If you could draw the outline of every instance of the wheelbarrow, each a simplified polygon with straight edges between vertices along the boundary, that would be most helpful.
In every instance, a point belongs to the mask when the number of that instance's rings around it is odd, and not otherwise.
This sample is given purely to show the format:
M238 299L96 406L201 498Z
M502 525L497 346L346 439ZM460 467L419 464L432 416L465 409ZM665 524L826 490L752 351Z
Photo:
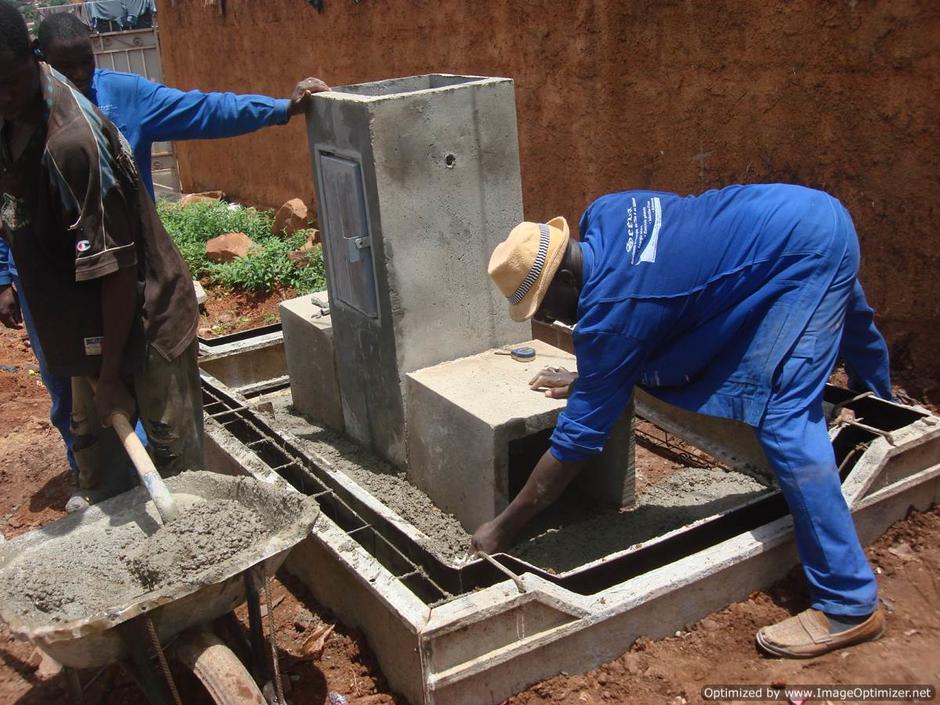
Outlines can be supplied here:
M260 540L193 573L150 589L128 587L115 579L113 603L102 609L99 589L95 608L65 601L38 609L34 597L18 588L34 565L56 555L70 557L74 565L67 578L80 581L87 566L83 556L104 531L149 535L161 529L158 511L142 486L0 545L0 583L5 593L0 604L0 617L17 637L27 639L63 666L73 698L82 703L82 691L76 670L99 668L118 662L136 679L153 705L173 705L180 702L165 655L192 671L220 705L231 703L266 703L257 682L268 678L268 657L272 655L275 677L278 669L275 651L266 654L261 617L260 594L267 589L267 578L275 573L294 546L306 537L320 512L315 500L251 477L235 477L207 472L185 472L166 481L182 512L203 500L235 500L264 521L266 529ZM226 615L248 600L252 676L227 645L207 628L210 623Z

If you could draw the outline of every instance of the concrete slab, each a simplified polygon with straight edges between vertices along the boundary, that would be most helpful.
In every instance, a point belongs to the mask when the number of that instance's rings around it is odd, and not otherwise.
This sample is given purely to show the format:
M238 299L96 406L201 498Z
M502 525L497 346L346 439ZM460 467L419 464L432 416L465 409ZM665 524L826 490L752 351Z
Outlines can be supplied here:
M485 274L490 252L522 218L522 197L513 81L509 79L435 74L337 88L314 96L308 115L308 132L316 183L346 428L350 436L396 465L405 465L405 374L447 360L528 338L528 327L508 319L505 302Z
M335 430L344 431L343 409L336 364L332 319L328 312L324 315L323 303L326 299L326 292L318 292L282 302L280 306L280 312L287 368L289 375L293 406L303 414Z
M408 478L428 494L440 508L455 515L469 532L501 511L519 489L539 456L548 446L547 436L566 402L529 390L528 381L545 365L577 369L574 356L540 341L527 342L538 352L533 363L520 363L494 349L408 374ZM581 484L599 503L627 507L635 501L635 490L632 415L629 411L617 426L605 452L582 472ZM521 467L521 477L513 473L514 463Z

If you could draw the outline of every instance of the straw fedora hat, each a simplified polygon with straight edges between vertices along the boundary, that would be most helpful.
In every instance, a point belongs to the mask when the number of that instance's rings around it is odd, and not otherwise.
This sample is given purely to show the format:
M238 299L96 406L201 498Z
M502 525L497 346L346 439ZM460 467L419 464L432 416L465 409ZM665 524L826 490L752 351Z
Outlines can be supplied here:
M510 316L513 320L521 322L530 319L538 309L553 278L563 259L570 233L566 220L562 217L557 217L546 223L524 222L513 228L507 239L496 247L489 262L488 274L509 302Z

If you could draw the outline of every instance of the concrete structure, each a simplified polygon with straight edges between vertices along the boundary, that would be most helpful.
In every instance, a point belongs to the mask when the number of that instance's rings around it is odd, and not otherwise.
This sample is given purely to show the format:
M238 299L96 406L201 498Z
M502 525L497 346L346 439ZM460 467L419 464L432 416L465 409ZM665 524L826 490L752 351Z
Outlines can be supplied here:
M210 345L200 343L200 355L198 361L200 368L229 387L249 396L258 391L284 384L287 380L287 368L282 333L281 329L270 332L248 335L235 341Z
M314 97L307 119L325 256L346 433L398 466L406 460L404 412L405 374L437 363L528 338L528 327L510 322L505 303L484 273L491 251L523 217L514 92L512 80L435 74L341 87Z
M336 367L332 322L325 291L281 302L279 309L293 406L301 413L335 430L342 431L344 427L342 404Z
M575 356L539 341L528 342L538 353L532 363L517 362L501 350L490 350L408 374L407 412L409 480L428 494L437 506L452 514L471 532L498 514L516 494L548 445L548 436L567 401L546 397L542 392L530 390L528 383L542 367L553 366L576 370ZM598 503L617 507L631 506L635 500L634 445L631 409L616 426L605 452L584 470L577 482L579 488Z
M637 637L661 638L783 577L797 561L791 522L779 495L699 522L559 575L550 575L503 555L497 559L521 574L522 591L510 580L498 576L482 584L472 576L488 567L478 561L458 568L423 563L420 574L401 560L420 557L426 537L333 467L327 458L317 457L299 474L295 462L286 462L292 484L321 495L322 512L311 537L291 553L287 568L302 580L320 604L365 633L392 688L416 705L494 705L544 677L588 670L622 654ZM852 426L840 429L833 440L840 458L850 448L844 489L863 543L872 541L913 507L923 510L940 500L940 419L925 411L876 399L853 404L875 426L891 433L891 440ZM234 393L226 401L207 405L207 453L212 469L251 473L267 481L279 481L285 470L275 464L293 456L294 450L272 458L270 448L291 444L290 434L272 430L267 444L230 433L264 426ZM460 572L450 597L422 597L413 580L430 575L442 583L449 573ZM633 571L631 566L670 543L678 552ZM727 532L707 540L710 522L726 524ZM777 502L772 512L763 511L767 501Z

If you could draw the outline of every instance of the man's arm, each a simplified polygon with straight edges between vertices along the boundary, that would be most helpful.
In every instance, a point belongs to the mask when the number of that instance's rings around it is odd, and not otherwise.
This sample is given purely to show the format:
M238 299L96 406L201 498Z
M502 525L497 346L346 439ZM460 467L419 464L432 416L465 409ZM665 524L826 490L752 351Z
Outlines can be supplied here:
M552 446L541 458L520 493L500 515L477 530L471 540L472 549L490 553L508 548L516 535L534 516L553 503L590 458L600 453L613 426L623 413L631 396L645 356L642 342L608 333L592 333L576 339L580 375L565 410L559 417L552 439ZM569 380L573 373L566 373L565 379ZM531 383L535 384L540 380L538 375Z
M471 540L472 550L493 553L506 548L518 532L534 517L555 502L567 486L583 467L585 461L564 462L557 459L550 450L543 454L523 488L504 511L496 518L482 525L474 534Z
M312 94L330 89L317 78L309 78L299 82L290 99L278 99L257 95L238 95L231 93L205 93L198 91L182 91L139 78L137 82L136 106L143 131L151 141L225 138L250 133L267 126L287 123L291 116L303 111Z
M135 405L121 376L121 365L127 340L133 323L137 308L137 280L135 267L125 267L101 278L101 308L103 332L101 365L95 395L95 402L101 423L109 427L112 413L116 410L122 410L128 417L132 416Z
M9 247L5 240L0 237L0 323L9 328L19 328L22 322L22 318L16 295L12 286L12 276L10 271L9 258L10 254Z
M868 303L860 282L856 281L847 307L839 354L845 362L849 379L849 387L854 390L861 391L871 390L881 398L890 400L894 398L890 380L889 352L883 337L874 322L874 311Z

